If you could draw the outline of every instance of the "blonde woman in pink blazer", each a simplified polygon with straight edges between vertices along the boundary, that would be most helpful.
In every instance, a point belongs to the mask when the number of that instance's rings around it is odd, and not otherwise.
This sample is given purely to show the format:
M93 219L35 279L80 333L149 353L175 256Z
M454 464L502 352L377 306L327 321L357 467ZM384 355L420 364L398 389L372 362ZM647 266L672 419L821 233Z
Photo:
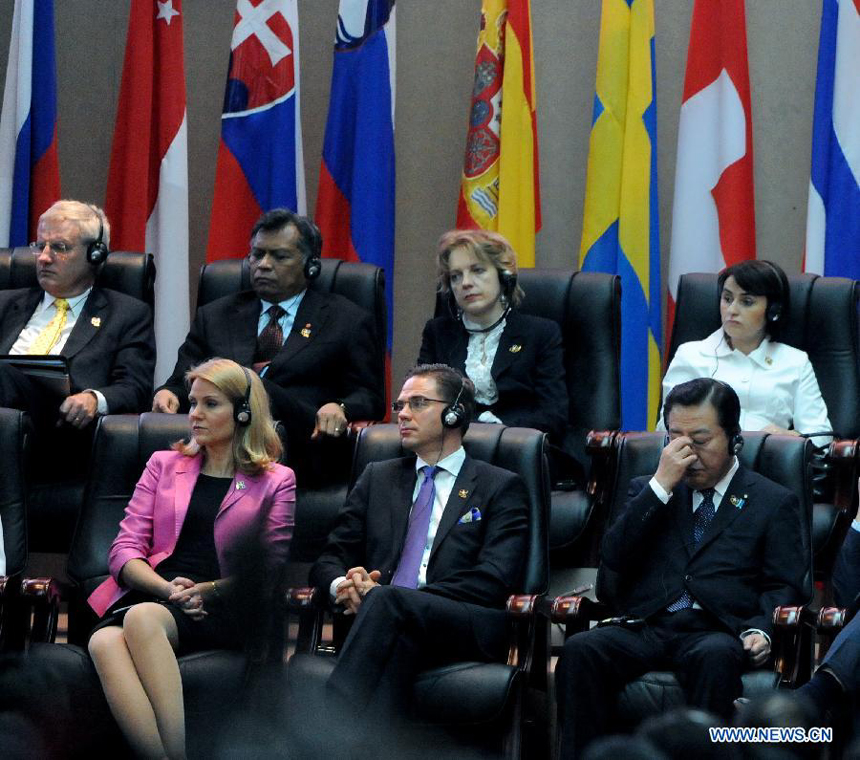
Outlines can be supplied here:
M285 562L294 524L295 478L292 470L277 463L282 448L271 417L267 395L258 376L230 360L212 359L189 371L191 440L152 455L137 485L108 556L111 576L88 597L91 607L103 618L90 637L89 649L113 715L135 752L144 757L185 758L185 727L182 688L176 654L206 648L240 648L243 643L242 627L225 601L230 595L240 547L249 539L265 546L267 566L274 571Z

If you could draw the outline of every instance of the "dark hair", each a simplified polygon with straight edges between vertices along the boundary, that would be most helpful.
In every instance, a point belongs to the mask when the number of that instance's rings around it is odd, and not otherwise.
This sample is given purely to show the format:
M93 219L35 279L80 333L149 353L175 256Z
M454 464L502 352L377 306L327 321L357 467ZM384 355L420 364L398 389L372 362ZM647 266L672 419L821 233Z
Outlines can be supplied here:
M677 385L670 391L665 400L663 410L663 419L665 427L669 429L668 421L671 410L676 406L698 406L708 401L716 410L719 424L729 440L740 433L740 404L739 399L734 389L725 382L711 378L697 378Z
M764 296L767 300L767 307L765 327L767 334L775 341L784 333L789 316L790 294L788 279L783 269L773 262L762 260L747 260L726 268L719 275L718 280L720 299L726 280L732 276L743 291L756 296Z
M458 370L445 364L435 363L417 365L407 371L404 381L416 376L420 377L429 376L435 380L440 394L447 403L452 404L456 399L465 411L465 419L460 428L464 434L475 413L475 388L471 380Z
M264 213L257 221L251 230L250 239L254 238L259 231L270 232L276 232L289 225L294 225L299 235L297 244L306 262L308 258L321 256L322 248L322 236L320 230L310 218L299 215L286 208L275 208Z

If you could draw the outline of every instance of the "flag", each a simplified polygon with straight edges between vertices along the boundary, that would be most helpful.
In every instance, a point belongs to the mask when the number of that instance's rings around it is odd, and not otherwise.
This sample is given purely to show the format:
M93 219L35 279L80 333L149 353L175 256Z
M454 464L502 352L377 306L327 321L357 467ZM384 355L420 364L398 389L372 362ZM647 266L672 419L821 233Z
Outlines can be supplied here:
M507 238L517 253L519 265L535 266L535 236L541 225L536 108L531 26L530 0L483 0L475 66L475 74L463 170L457 212L457 228L496 230Z
M120 250L146 251L154 253L158 277L155 283L155 330L158 352L155 378L157 385L171 374L178 349L187 334L189 323L187 126L183 44L183 20L181 0L133 0L130 11L123 73L106 192L105 211L111 223L111 247Z
M394 111L395 91L395 10L390 0L341 0L339 6L329 108L325 133L315 217L323 237L323 256L372 263L384 269L386 279L387 325L387 351L390 358L393 313L392 292L394 261L395 201Z
M207 250L207 261L245 256L248 251L251 228L262 213L277 207L284 207L301 214L306 214L305 186L299 103L299 42L297 0L261 0L255 4L248 0L237 0L221 126L221 137L217 159L216 176Z
M823 0L814 113L811 176L808 206L805 271L860 280L860 0Z
M57 146L57 103L53 0L15 0L5 86L0 123L0 247L23 246L34 240L39 216L60 197L60 182Z
M679 124L668 284L668 330L671 334L679 277L686 272L715 272L756 255L753 171L753 131L746 41L744 0L695 0Z
M581 270L620 274L622 287L621 390L623 427L630 430L644 430L653 426L659 406L662 331L661 324L662 292L660 281L660 257L658 211L655 48L653 0L604 0L601 15L596 85L589 150L580 261Z

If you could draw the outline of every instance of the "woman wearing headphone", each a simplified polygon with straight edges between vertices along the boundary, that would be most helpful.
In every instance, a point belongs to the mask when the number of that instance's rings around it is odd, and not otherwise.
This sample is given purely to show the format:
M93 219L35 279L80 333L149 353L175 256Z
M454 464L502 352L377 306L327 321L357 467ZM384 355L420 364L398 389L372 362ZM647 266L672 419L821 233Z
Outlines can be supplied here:
M517 283L516 254L506 239L497 233L481 230L452 230L442 235L437 248L438 290L451 298L451 315L432 319L425 324L418 364L442 363L463 370L476 387L476 421L535 428L547 432L558 442L562 437L568 421L568 401L564 373L561 335L558 325L550 320L523 314L515 310L525 295Z
M697 377L711 377L726 382L737 392L741 403L741 429L746 430L762 430L774 433L804 434L831 430L831 425L813 368L806 353L779 341L789 315L789 287L786 275L780 267L768 261L748 260L727 268L719 276L721 328L703 340L685 343L679 347L663 379L663 398L675 385ZM820 438L815 443L827 443L828 439Z
M230 360L215 358L188 371L191 438L152 455L128 505L109 554L110 577L91 594L88 604L103 618L91 636L88 647L113 714L135 753L145 757L185 757L185 726L181 683L176 654L207 648L242 648L243 626L236 618L231 597L238 567L263 546L268 577L275 574L285 560L294 525L295 479L291 469L276 463L282 449L269 410L269 401L259 377Z

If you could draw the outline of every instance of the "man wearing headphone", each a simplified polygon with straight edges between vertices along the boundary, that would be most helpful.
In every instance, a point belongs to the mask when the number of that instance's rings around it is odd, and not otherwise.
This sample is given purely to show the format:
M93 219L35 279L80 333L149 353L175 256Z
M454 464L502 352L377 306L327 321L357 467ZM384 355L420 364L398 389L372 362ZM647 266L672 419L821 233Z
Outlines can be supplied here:
M322 553L309 574L312 585L329 589L332 601L357 616L327 686L338 704L348 704L356 714L366 714L367 706L380 722L406 713L414 673L424 668L453 661L505 659L505 604L520 576L527 535L527 491L518 475L468 457L461 442L475 409L474 386L462 374L444 364L420 365L410 371L392 407L398 421L402 445L412 456L369 464L351 492Z
M736 456L744 444L739 427L740 405L736 393L725 382L701 377L675 386L665 399L664 415L668 438L654 477L632 479L627 502L604 535L598 579L598 596L621 615L567 640L556 673L562 758L579 757L590 740L606 732L611 703L626 683L655 668L679 671L688 704L731 719L734 700L741 695L741 674L746 666L760 667L769 658L773 608L803 602L803 571L799 506L795 494L741 465Z
M184 380L187 369L212 356L228 358L259 371L272 403L273 416L286 426L290 465L305 475L306 441L323 436L341 437L350 419L381 419L384 402L373 371L374 343L371 316L344 297L308 289L308 284L321 273L322 234L313 222L286 209L274 209L263 214L252 229L248 258L252 290L221 298L198 309L190 331L180 350L173 374L154 395L152 410L173 413L189 408Z
M36 241L29 246L35 258L38 287L0 291L0 354L62 355L68 359L71 394L63 400L50 397L23 373L4 363L0 363L0 405L29 411L39 426L60 424L79 429L88 428L98 414L136 412L146 409L151 392L155 358L155 341L150 310L141 300L95 285L96 274L108 255L110 226L103 210L95 206L70 199L55 202L39 219Z

